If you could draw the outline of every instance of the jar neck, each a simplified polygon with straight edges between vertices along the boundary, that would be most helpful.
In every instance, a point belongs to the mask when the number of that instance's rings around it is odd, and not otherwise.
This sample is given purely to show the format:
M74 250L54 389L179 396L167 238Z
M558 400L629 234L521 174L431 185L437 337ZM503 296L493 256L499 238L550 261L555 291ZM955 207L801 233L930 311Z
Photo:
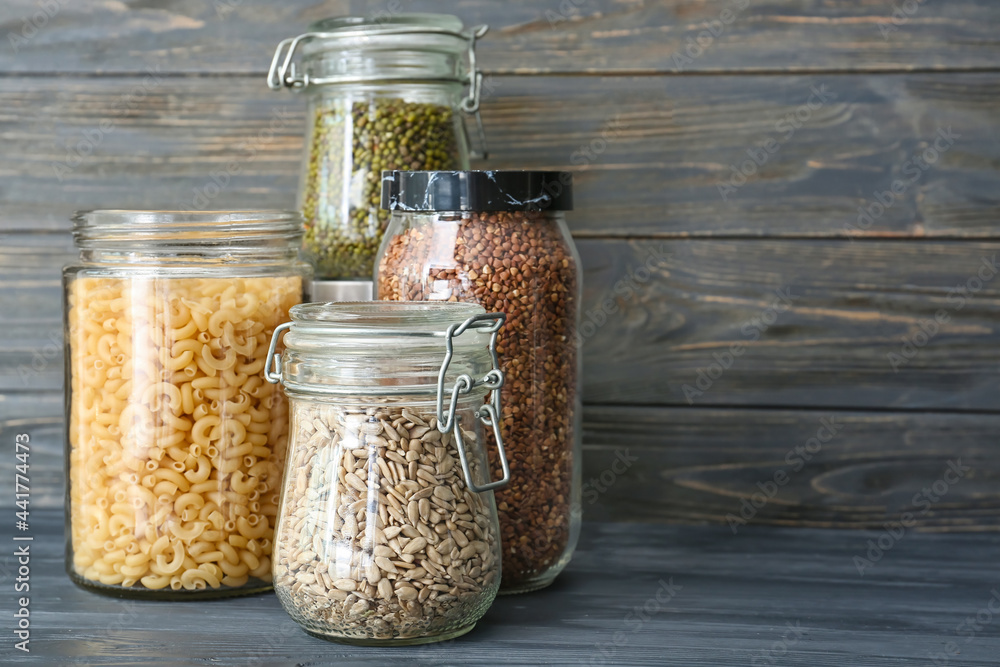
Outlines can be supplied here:
M258 248L245 252L234 252L230 250L208 248L198 249L188 249L164 247L128 248L89 248L80 250L80 262L85 264L147 266L189 268L207 268L245 265L263 268L270 266L287 266L298 261L298 248L296 243L296 247L286 248Z
M97 264L125 264L188 267L206 267L248 264L256 266L285 265L296 260L302 233L302 221L298 212L274 211L196 212L99 210L79 213L75 216L73 232L82 262Z
M319 85L311 85L305 89L312 103L326 103L330 100L340 99L348 101L380 99L403 99L409 102L431 104L453 108L458 108L464 95L462 84L451 81L408 81L375 83L366 82L350 83L335 83Z
M290 313L292 322L276 329L275 340L283 327L288 329L283 338L285 350L280 356L280 379L286 389L296 392L348 395L421 396L433 398L437 395L439 377L447 362L444 390L450 390L460 376L467 375L473 381L481 380L494 366L491 325L503 316L485 314L481 307L473 304L432 302L370 302L364 303L306 304L294 307ZM452 354L446 363L449 344Z
M355 337L328 334L321 331L306 333L293 329L284 339L287 349L281 356L282 381L286 388L295 392L345 395L424 396L429 400L436 396L438 378L445 356L444 337L434 338L388 335L375 337L363 335ZM445 379L445 388L449 391L459 376L465 374L478 381L493 367L491 357L482 337L476 334L455 341L455 351Z
M506 224L522 224L526 222L542 224L556 224L565 223L565 213L561 211L537 211L503 212L443 211L409 211L396 209L392 211L392 221L411 221L417 223L458 223L476 218L486 218L489 222L502 226Z
M305 85L341 83L388 83L422 81L449 81L459 83L467 81L469 68L467 62L474 39L472 33L461 32L461 23L452 17L437 17L441 20L432 20L423 25L398 26L386 30L374 25L358 25L346 30L338 30L336 25L316 24L320 30L307 34L301 43L301 66Z
M328 52L303 60L308 86L346 84L385 84L416 82L447 82L461 85L467 78L462 58L455 54L435 53L400 53L379 51L361 52Z

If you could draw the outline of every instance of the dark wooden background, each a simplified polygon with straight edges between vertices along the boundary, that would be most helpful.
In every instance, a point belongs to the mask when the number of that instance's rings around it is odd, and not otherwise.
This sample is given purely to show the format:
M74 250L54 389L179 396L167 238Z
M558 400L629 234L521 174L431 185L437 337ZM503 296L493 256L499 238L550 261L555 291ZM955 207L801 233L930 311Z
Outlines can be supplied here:
M579 196L570 223L585 265L586 306L603 325L585 328L585 479L605 480L588 486L583 507L587 518L720 523L780 470L788 479L749 521L787 525L874 527L915 509L920 527L932 530L996 530L1000 523L1000 279L974 282L983 260L1000 253L1000 5L986 0L910 1L913 14L893 22L890 0L769 1L627 0L408 1L373 2L229 0L107 3L96 0L7 0L0 9L0 434L9 452L16 431L33 437L33 504L56 506L60 502L62 402L60 268L73 259L68 218L75 209L190 207L197 191L212 194L208 208L293 207L304 113L301 97L268 91L263 78L275 43L329 14L444 10L492 26L479 51L491 91L482 105L495 167L573 169ZM905 175L909 161L950 128L956 140L885 212L854 232L859 210ZM771 138L781 146L743 186L723 200L718 187L755 147ZM684 394L736 342L746 349L700 396ZM970 470L925 508L915 496L941 478L950 459ZM897 371L888 358L915 337L923 346ZM817 452L797 471L785 457L808 444ZM239 171L216 192L212 175L235 160ZM949 319L927 338L918 332L941 310ZM828 442L809 441L831 418L839 429ZM971 281L975 290L960 305L952 290ZM776 289L791 297L772 312ZM786 117L798 113L802 124L790 132ZM613 461L625 451L634 460L627 468ZM819 105L813 89L827 90L832 98Z

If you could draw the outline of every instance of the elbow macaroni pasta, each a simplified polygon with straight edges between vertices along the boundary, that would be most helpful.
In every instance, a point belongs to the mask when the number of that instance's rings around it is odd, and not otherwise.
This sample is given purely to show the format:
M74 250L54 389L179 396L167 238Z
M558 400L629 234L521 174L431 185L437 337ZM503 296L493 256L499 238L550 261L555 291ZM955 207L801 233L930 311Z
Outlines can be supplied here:
M194 591L255 586L270 582L270 550L277 507L257 500L279 484L287 440L287 406L281 391L261 380L270 334L301 298L302 284L300 277L238 278L116 278L78 277L70 282L68 294L68 331L71 384L69 439L72 570L82 581L137 590Z

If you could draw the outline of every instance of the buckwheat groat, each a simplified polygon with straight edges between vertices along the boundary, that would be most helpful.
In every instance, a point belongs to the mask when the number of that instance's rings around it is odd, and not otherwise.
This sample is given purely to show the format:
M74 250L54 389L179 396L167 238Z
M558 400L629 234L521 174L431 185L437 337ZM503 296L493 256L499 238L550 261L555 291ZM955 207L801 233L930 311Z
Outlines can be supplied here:
M575 324L579 307L576 261L557 224L542 213L519 211L426 214L391 238L379 265L377 291L380 299L394 301L469 301L482 305L487 311L507 313L507 321L496 346L506 379L502 419L503 433L512 474L509 485L495 492L501 527L504 574L502 589L517 592L547 584L568 560L571 540L571 510L573 499L575 422L578 358ZM490 441L489 452L495 460L495 448Z

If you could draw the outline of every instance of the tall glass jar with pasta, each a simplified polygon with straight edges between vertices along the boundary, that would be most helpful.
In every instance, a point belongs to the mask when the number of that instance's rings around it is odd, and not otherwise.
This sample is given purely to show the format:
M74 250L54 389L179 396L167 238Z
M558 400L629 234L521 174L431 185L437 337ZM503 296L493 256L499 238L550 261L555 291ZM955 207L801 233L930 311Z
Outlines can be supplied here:
M287 408L283 395L263 378L269 336L300 298L310 269L297 258L303 223L298 213L281 211L186 212L99 210L76 214L73 227L81 262L64 270L67 410L67 572L73 581L90 589L122 596L182 599L226 596L267 590L271 585L271 549L287 435Z

